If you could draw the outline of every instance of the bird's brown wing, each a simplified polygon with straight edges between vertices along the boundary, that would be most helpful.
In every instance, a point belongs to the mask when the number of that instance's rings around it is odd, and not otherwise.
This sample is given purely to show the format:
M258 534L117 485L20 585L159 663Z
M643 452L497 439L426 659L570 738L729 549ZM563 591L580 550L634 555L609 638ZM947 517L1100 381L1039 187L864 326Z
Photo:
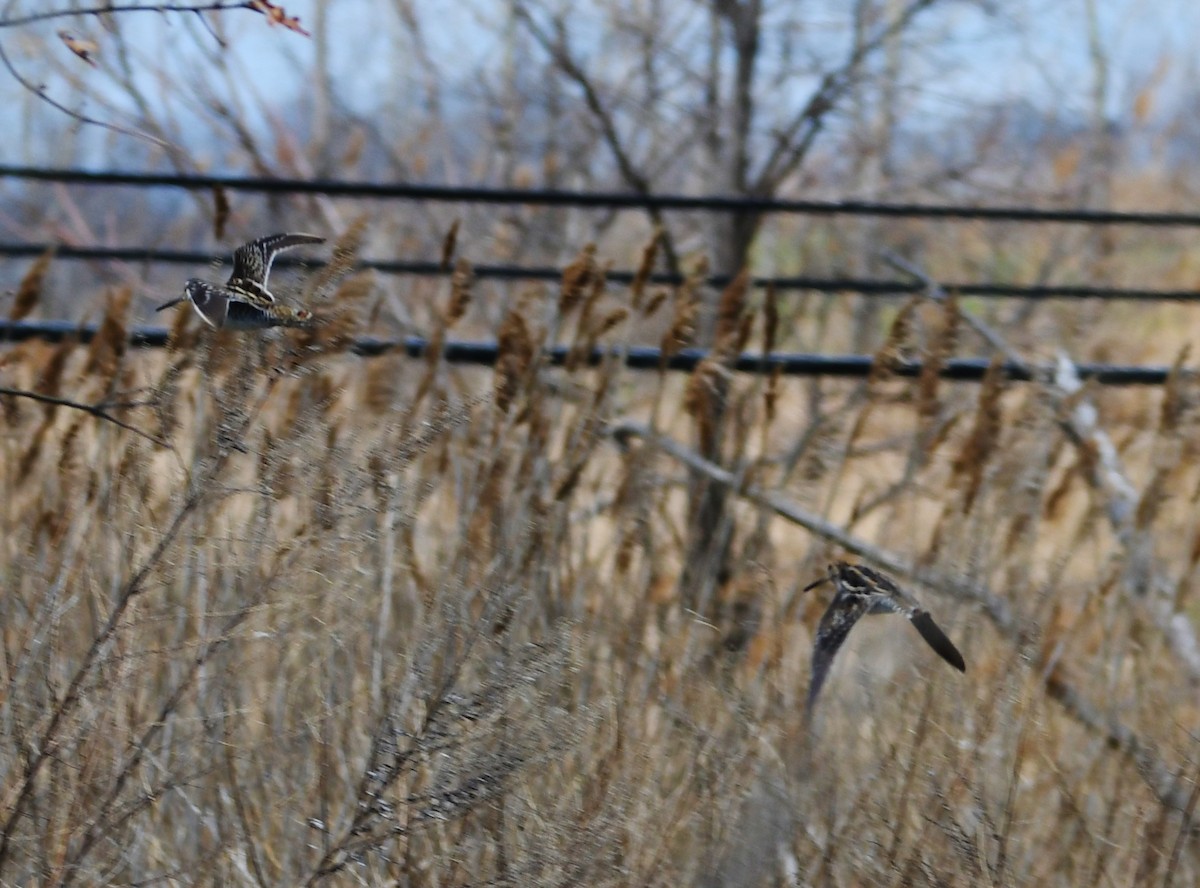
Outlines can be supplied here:
M829 672L835 656L853 627L870 607L870 598L856 593L839 590L820 621L815 638L812 659L810 686L806 706L807 716L811 716L817 698Z
M234 265L228 286L259 293L270 299L270 295L265 289L270 270L275 257L279 252L301 245L321 243L325 239L319 236L297 233L281 233L264 237L250 242L237 249L234 254Z
M885 575L861 565L846 565L843 570L843 583L850 587L873 591L876 595L870 609L870 613L900 613L906 616L933 650L958 670L965 672L965 662L960 652L913 596Z

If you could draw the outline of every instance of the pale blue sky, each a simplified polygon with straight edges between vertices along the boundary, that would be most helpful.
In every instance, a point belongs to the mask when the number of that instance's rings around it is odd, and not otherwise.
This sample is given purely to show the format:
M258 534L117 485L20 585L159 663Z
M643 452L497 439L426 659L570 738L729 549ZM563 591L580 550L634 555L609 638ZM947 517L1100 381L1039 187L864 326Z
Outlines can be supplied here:
M925 15L925 30L937 47L910 71L912 124L958 114L971 107L1018 100L1080 116L1090 108L1095 69L1089 58L1085 0L995 0L993 15L980 13L980 3L949 2ZM379 108L403 122L421 100L423 77L437 77L446 106L504 54L503 37L488 29L504 8L502 1L415 0L430 52L432 75L408 55L394 5L386 0L330 0L323 9L330 32L330 67L337 99L361 112ZM94 17L0 32L6 48L24 74L66 105L113 120L95 101L84 101L69 81L70 74L93 85L125 107L131 106L107 75L129 63L151 107L162 108L184 133L200 128L204 115L197 107L172 95L174 81L205 83L203 54L217 46L194 16L139 14L121 18L132 47L126 61ZM1198 83L1192 44L1200 33L1200 4L1190 0L1096 0L1101 46L1110 63L1106 108L1111 119L1128 120L1136 96L1146 85L1155 82L1153 114L1169 113L1178 97ZM230 41L226 61L245 95L262 97L263 105L285 107L308 87L315 60L314 42L237 9L213 18L215 31ZM0 96L15 117L13 131L28 137L6 139L0 148L0 162L63 162L62 146L42 141L64 122L0 73ZM100 42L99 72L72 58L53 35L60 27ZM283 6L311 30L319 26L317 0L291 0ZM97 139L121 166L122 142L102 135ZM224 158L212 153L205 159L218 169ZM24 3L26 9L45 8L41 3ZM268 126L250 115L251 126ZM222 95L221 83L208 79Z

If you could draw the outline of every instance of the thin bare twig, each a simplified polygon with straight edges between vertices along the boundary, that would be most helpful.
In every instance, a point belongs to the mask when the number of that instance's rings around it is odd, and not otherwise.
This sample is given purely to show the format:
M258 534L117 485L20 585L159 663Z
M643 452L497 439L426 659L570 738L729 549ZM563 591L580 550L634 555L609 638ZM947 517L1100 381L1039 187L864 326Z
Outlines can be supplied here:
M752 193L770 193L800 166L824 125L825 119L855 83L865 63L870 56L904 31L921 12L935 4L939 0L914 0L909 6L899 12L888 26L883 29L872 39L856 43L840 67L826 73L805 105L790 122L776 131L775 144L752 185Z
M86 829L82 833L62 884L69 885L82 870L81 864L96 844L119 823L108 816L115 809L124 789L135 776L138 769L157 738L167 728L172 714L177 712L185 696L199 679L205 666L222 650L230 644L234 632L265 598L267 593L278 580L286 563L294 559L290 557L277 562L270 576L255 585L255 595L228 618L215 637L204 643L197 654L191 658L180 681L163 702L157 715L149 724L139 738L130 745L127 758L116 767L116 777L104 797L97 806ZM256 855L251 855L255 870L260 871Z
M613 116L606 107L591 79L570 52L566 31L561 19L554 19L555 33L553 37L537 23L525 5L518 3L515 8L516 17L524 22L530 33L563 73L579 87L589 110L599 125L604 140L612 154L625 181L640 195L648 196L653 193L650 181L637 167L627 150L618 132ZM673 273L678 273L680 266L677 250L669 233L660 209L651 205L646 211L656 227L662 231L661 242L666 263Z
M54 406L60 406L81 411L118 426L142 437L160 446L168 448L172 446L169 442L120 419L107 411L105 407L109 405L104 402L96 404L88 404L32 391L5 387L0 387L0 396L21 397Z
M66 106L52 98L46 93L45 88L34 84L21 75L12 62L2 45L0 45L0 60L11 76L25 89L54 108L81 123L100 127L121 134L146 140L163 148L174 148L170 143L139 130L125 127L91 117ZM0 27L5 26L0 21Z
M214 12L239 9L257 11L248 0L234 3L219 2L188 4L152 3L128 5L107 4L93 7L53 10L9 18L0 18L0 28L17 27L60 18L88 16L133 12L178 12L191 13Z
M0 29L15 28L61 18L110 15L134 12L181 13L197 14L204 22L204 12L221 12L242 9L268 16L267 9L249 0L235 3L219 2L188 4L155 3L124 5L107 4L84 8L53 10L13 17L0 18ZM124 126L95 118L67 106L49 96L44 86L33 83L19 72L4 49L0 45L0 62L20 86L58 111L83 124L95 126L117 133L144 140L174 152L179 151L178 147L167 141L135 128ZM285 21L285 27L300 31L299 27L293 19L290 23Z
M15 825L26 813L26 806L38 781L42 768L57 755L62 742L58 728L79 703L87 679L104 651L112 640L130 604L140 593L153 568L158 564L185 524L186 520L203 500L203 491L195 491L186 499L148 557L126 585L116 605L86 651L64 694L55 707L45 728L41 731L36 753L26 765L23 777L11 790L0 805L6 812L0 827L0 865L6 860Z

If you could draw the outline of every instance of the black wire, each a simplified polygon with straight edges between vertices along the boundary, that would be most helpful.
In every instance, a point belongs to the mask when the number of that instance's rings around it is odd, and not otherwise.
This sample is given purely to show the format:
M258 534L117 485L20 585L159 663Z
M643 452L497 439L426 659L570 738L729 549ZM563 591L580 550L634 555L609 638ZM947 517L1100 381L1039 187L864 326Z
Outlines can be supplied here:
M987 298L1064 299L1091 298L1106 300L1200 302L1200 291L1097 287L1085 285L1022 285L979 282L948 283L939 284L943 289L955 291L962 295ZM922 292L926 286L919 281L808 276L802 275L753 279L756 286L771 286L780 291L809 290L823 292L852 292L874 296L891 296ZM202 252L133 247L62 247L54 247L56 258L67 260L118 261L137 263L211 265L213 254ZM559 268L497 264L472 266L474 274L481 279L559 281L563 274ZM438 262L364 259L357 262L359 267L396 275L439 276L447 273ZM38 256L50 249L50 244L0 244L0 256L23 257ZM275 260L275 267L319 267L322 263L283 255ZM628 284L635 276L634 271L612 270L605 276L613 284ZM648 280L656 284L679 284L682 276L655 272ZM713 275L706 280L712 287L723 287L732 279L727 275Z
M173 187L191 190L220 188L265 193L321 194L346 197L476 203L619 208L655 208L663 210L782 213L818 215L853 215L1084 224L1200 227L1200 213L1130 212L1076 209L1052 210L1023 207L980 207L845 200L841 201L795 200L714 195L692 196L675 194L643 195L619 192L589 192L561 189L521 189L278 178L82 170L0 165L0 177L84 184L147 187Z
M874 359L868 355L845 355L835 356L789 353L743 354L734 361L734 370L747 373L778 373L788 376L827 376L864 379L871 371ZM621 358L631 369L688 371L694 369L708 353L701 349L685 349L665 359L659 348L632 345L622 349L597 347L588 354L586 363L594 367L607 360ZM0 321L0 342L19 342L34 339L52 342L73 340L86 344L95 337L99 325L77 325L62 321ZM1163 385L1171 370L1164 366L1137 366L1102 364L1077 364L1078 377L1109 385ZM350 347L351 353L364 357L401 353L415 358L423 356L428 345L424 338L412 336L394 340L367 337L356 339ZM499 351L495 341L450 341L443 344L443 359L450 363L491 366ZM958 358L947 361L940 374L943 379L976 383L983 378L991 362L982 358ZM131 347L158 348L166 346L169 330L159 327L135 327L128 333ZM1016 381L1051 378L1052 368L1030 367L1009 362L1000 368L1005 378ZM552 365L564 365L571 352L570 346L558 345L546 349L545 356ZM923 368L919 362L902 363L895 373L905 377L917 377Z

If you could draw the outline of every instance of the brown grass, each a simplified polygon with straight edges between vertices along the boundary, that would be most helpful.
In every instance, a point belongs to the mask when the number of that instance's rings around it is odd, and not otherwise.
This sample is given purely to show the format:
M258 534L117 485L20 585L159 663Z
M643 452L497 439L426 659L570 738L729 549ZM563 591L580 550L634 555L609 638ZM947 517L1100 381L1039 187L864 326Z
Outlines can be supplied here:
M54 250L47 250L32 263L20 281L9 316L9 320L18 321L28 316L41 300L46 275L54 255Z
M556 370L537 358L549 329L602 345L625 337L645 287L600 292L604 266L586 249L557 295L533 290L511 301L498 331L502 354L495 371L389 358L367 363L344 353L345 335L297 340L175 331L176 351L126 351L122 294L111 299L100 345L9 349L4 384L111 404L114 415L169 439L169 449L76 410L6 400L0 471L0 882L16 884L206 884L612 885L1195 884L1200 874L1195 821L1199 675L1181 639L1200 616L1193 590L1200 535L1196 380L1180 373L1165 392L1086 389L1071 400L1044 383L967 386L882 374L867 383L734 376L716 362L689 378L629 372L615 362ZM898 617L870 618L849 637L807 736L802 717L813 628L828 598L798 590L849 549L908 580L968 658L966 676L944 667ZM730 572L712 597L686 608L675 582L684 568L689 484L722 483L732 479ZM1137 498L1127 525L1113 523L1096 450L1063 429L1079 400L1093 402ZM904 312L885 339L887 355L911 348L939 362L961 352L958 316L969 304ZM708 464L689 449L697 409L707 410L719 378L729 465ZM820 330L817 312L786 314L772 295L764 305L764 341L780 349ZM756 300L744 280L728 290L719 325L728 352L745 345ZM681 348L695 332L696 283L679 288L665 345ZM472 304L468 266L460 264L437 310L447 330ZM330 305L361 303L370 287L351 278Z

